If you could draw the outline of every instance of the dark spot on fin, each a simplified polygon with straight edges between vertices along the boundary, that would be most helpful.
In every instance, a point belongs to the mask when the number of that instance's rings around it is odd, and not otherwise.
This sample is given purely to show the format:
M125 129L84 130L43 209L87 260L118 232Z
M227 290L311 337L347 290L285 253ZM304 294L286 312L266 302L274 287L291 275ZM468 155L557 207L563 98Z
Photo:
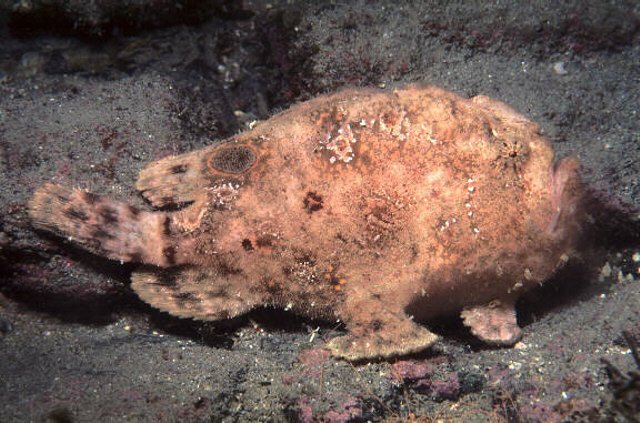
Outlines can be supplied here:
M85 211L72 207L73 208L66 209L64 213L69 218L73 220L79 220L83 222L89 221L89 217Z
M198 297L196 297L193 293L189 292L178 292L174 294L172 294L172 297L178 300L185 301L199 301Z
M99 227L95 227L91 235L93 239L94 238L99 240L102 239L102 240L109 239L115 239L114 235L109 233L103 229Z
M219 319L228 319L232 317L231 313L227 310L225 309L221 309L217 314Z
M92 205L100 201L100 196L96 194L89 192L83 192L82 196L83 196L84 201L88 204Z
M174 174L179 174L186 173L188 166L185 164L181 164L179 165L173 166L170 170L171 173Z
M162 197L161 202L164 204L174 204L175 202L174 198L170 196L164 196L166 197Z
M118 223L119 220L117 210L116 210L109 206L103 206L99 211L99 213L103 220L105 224L109 225L113 225Z
M171 274L168 273L170 272L162 272L158 277L156 283L163 286L168 287L175 287L177 286L177 282L175 276Z

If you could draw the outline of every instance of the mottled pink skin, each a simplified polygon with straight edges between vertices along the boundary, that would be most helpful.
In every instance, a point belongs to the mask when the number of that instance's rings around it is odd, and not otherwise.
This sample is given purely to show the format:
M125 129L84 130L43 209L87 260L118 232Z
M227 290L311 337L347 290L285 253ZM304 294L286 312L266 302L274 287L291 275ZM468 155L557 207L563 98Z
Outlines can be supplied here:
M191 203L176 213L142 211L120 202L46 183L35 193L30 212L36 225L72 238L94 252L118 260L149 264L133 275L133 288L146 302L177 316L211 320L233 317L263 303L288 309L306 315L345 322L348 334L334 339L328 345L334 355L353 360L400 355L425 349L438 337L416 322L461 311L464 322L481 340L510 346L520 338L513 304L524 291L547 280L572 254L579 234L581 188L575 159L565 159L554 165L554 152L535 124L502 103L483 96L467 99L431 86L410 86L390 91L354 89L320 97L298 105L218 145L152 163L142 171L136 186L154 207Z

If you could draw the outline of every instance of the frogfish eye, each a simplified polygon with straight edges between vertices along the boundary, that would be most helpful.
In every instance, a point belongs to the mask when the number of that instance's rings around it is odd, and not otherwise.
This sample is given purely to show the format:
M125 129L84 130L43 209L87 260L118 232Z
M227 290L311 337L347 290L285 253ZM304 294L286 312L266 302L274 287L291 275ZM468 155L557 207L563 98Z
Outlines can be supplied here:
M213 173L219 172L237 174L242 173L252 167L256 160L256 154L252 148L244 145L233 145L226 147L222 147L214 151L209 157L208 162L209 171Z

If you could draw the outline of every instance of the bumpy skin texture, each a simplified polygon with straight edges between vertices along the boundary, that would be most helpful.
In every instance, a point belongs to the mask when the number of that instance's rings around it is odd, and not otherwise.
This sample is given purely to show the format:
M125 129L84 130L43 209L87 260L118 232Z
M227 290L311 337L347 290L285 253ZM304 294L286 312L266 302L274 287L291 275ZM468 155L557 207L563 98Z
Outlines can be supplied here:
M468 100L432 86L409 86L393 91L350 89L304 102L218 145L152 163L141 172L136 188L155 207L183 205L177 212L150 212L82 191L47 183L36 192L29 206L34 225L69 238L96 253L112 259L144 263L133 275L132 287L145 302L176 316L207 320L230 318L262 304L287 308L308 316L342 320L348 332L327 344L334 355L354 360L401 355L425 349L438 337L416 322L458 311L473 333L488 342L510 346L520 338L513 302L527 289L548 279L572 254L579 231L581 190L576 160L566 159L554 164L553 151L534 124L502 103L480 96Z

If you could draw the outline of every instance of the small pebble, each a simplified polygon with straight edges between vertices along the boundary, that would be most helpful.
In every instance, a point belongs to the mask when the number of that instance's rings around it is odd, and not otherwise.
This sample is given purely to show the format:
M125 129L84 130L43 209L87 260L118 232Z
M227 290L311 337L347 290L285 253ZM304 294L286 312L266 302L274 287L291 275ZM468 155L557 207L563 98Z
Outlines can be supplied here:
M553 69L556 74L560 75L564 75L568 74L568 72L565 68L565 63L561 61L560 61L553 64Z
M8 334L13 331L13 326L11 322L7 320L3 319L0 319L0 333L4 334L4 335Z

